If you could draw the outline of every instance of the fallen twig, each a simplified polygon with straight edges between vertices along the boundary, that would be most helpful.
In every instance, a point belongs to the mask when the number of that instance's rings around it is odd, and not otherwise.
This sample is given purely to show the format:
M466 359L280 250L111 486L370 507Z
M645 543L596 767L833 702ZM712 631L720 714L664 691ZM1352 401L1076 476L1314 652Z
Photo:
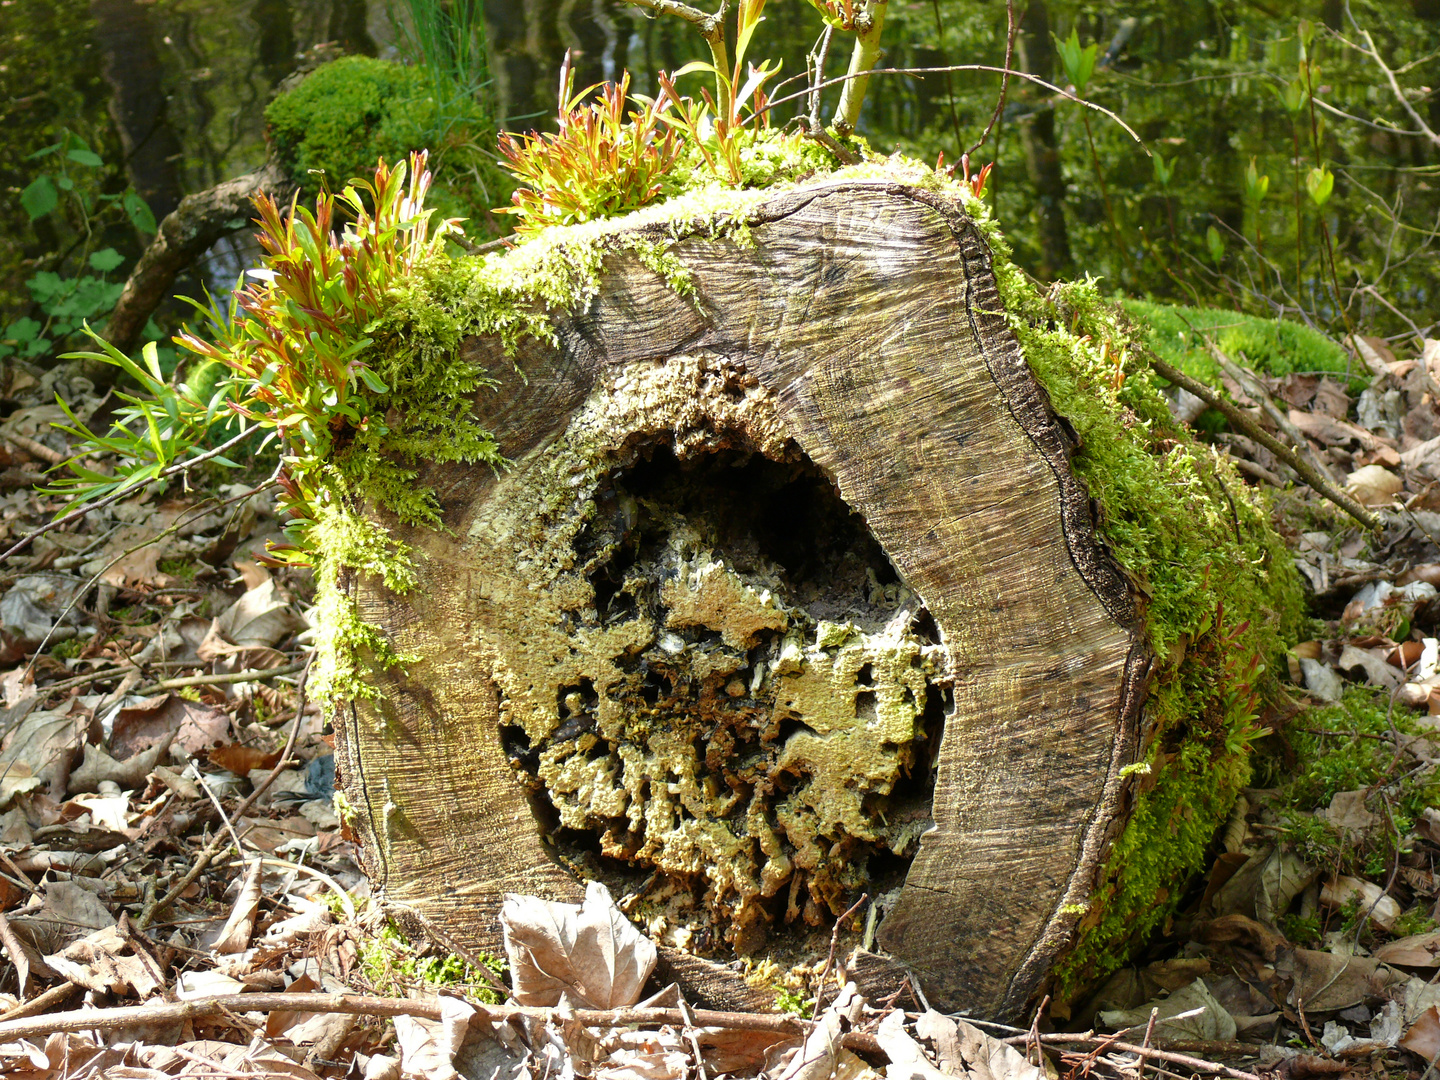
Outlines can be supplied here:
M837 919L833 927L827 960L817 981L816 995L812 1013L817 1016L821 1013L826 981L834 961L841 927L869 898L867 893L862 893L861 897L843 914Z
M77 1010L0 1023L0 1043L45 1037L56 1032L107 1031L139 1024L163 1024L218 1014L229 1009L239 1012L274 1011L360 1015L383 1017L409 1016L433 1020L443 1019L439 999L422 1000L346 994L304 993L256 993L221 995L169 1003L101 1009ZM804 1035L811 1023L790 1014L747 1013L659 1008L624 1008L611 1010L576 1010L565 1017L587 1027L670 1026L683 1027L688 1020L698 1027L767 1031L783 1034ZM523 1018L545 1021L555 1018L555 1009L509 1005L493 1006L470 1002L475 1011L495 1024ZM1245 1080L1249 1074L1234 1074Z
M1032 1034L1028 1033L1002 1040L1011 1045L1020 1046L1035 1038L1042 1044L1100 1045L1123 1052L1139 1055L1143 1053L1146 1058L1159 1060L1229 1077L1233 1080L1261 1080L1255 1073L1235 1069L1229 1066L1169 1050L1158 1049L1155 1045L1143 1046L1126 1042L1112 1041L1114 1036L1099 1036L1091 1034L1051 1033ZM4 1027L0 1024L0 1036L4 1035Z
M239 672L185 677L161 681L146 687L139 688L138 692L151 693L204 685L223 685L262 680L302 672L309 663L292 663L280 667L265 669L249 669Z
M42 1012L72 996L79 988L73 983L65 981L27 1001L21 1003L0 1015L0 1024L31 1016Z
M32 438L15 433L0 431L0 436L13 445L34 457L54 465L62 464L68 456Z
M1245 412L1216 393L1207 385L1186 375L1145 349L1151 367L1163 378L1195 395L1219 411L1250 438L1259 443L1290 467L1312 488L1370 530L1378 530L1381 524L1379 517L1318 473L1312 465L1267 432Z
M298 687L298 701L285 745L278 760L269 774L237 809L234 816L238 818L243 816L270 787L285 767L296 741L306 705L306 686L310 669L316 655L313 651L303 668ZM186 890L227 844L224 839L225 833L219 833L207 846L181 880L162 897L147 903L134 924L142 932L150 925L156 911L164 910Z

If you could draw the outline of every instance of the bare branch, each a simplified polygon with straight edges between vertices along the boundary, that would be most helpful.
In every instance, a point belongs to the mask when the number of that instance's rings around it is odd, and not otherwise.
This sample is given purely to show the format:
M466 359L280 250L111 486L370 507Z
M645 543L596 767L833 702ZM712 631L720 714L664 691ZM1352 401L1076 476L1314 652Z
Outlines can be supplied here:
M254 993L225 995L149 1005L64 1012L0 1024L0 1042L42 1038L56 1032L111 1031L137 1024L164 1023L215 1015L225 1011L291 1011L375 1016L379 1017L412 1016L435 1020L443 1019L441 1005L437 999L421 1000L346 994L304 993ZM803 1035L812 1024L792 1015L690 1010L651 1008L624 1008L611 1010L576 1010L566 1018L587 1026L614 1027L645 1024L682 1026L692 1022L694 1026ZM554 1018L556 1010L538 1007L494 1006L470 1002L475 1011L493 1023L524 1018L547 1020Z
M1217 409L1250 438L1259 443L1290 467L1320 494L1370 530L1379 529L1381 522L1377 515L1365 508L1323 476L1297 453L1284 445L1258 425L1248 414L1217 394L1208 386L1182 373L1146 350L1149 365L1163 378L1183 388Z
M1418 134L1422 135L1438 149L1440 149L1440 135L1431 128L1406 95L1399 83L1394 70L1389 67L1382 58L1369 31L1360 27L1353 15L1349 12L1347 3L1347 13L1352 24L1364 39L1367 49L1351 44L1357 51L1371 59L1384 75L1396 99L1415 125L1419 128Z
M1011 64L1018 26L1015 15L1014 0L1006 0L1007 18L1007 35L1001 88L995 109L989 122L977 141L962 155L961 161L965 163L968 170L968 158L984 144L1001 117L1006 102Z
M674 15L694 25L708 41L723 32L722 23L726 5L722 5L718 13L710 14L675 0L625 0L629 4L660 14Z
M1115 122L1140 146L1147 156L1151 156L1151 152L1137 133L1114 112L1091 101L1079 97L1074 94L1030 73L1010 68L990 65L967 64L935 67L901 68L879 68L863 73L866 78L874 75L897 74L923 75L959 71L982 71L1017 77L1038 85L1061 97L1098 112ZM810 87L770 102L770 109L795 100L807 98L815 90L841 84L860 75L845 74L825 81L814 87Z

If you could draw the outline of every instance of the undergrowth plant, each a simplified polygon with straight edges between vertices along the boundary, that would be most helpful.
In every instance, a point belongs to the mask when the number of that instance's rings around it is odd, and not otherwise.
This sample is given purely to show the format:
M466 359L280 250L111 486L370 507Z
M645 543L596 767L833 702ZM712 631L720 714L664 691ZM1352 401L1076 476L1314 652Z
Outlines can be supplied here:
M676 162L681 149L675 130L661 128L663 106L652 100L628 98L630 75L626 71L619 84L605 84L594 101L584 102L595 86L573 93L574 74L568 51L562 69L557 134L499 135L500 151L522 185L512 196L513 205L496 211L518 216L517 232L530 233L553 224L569 224L626 213L655 199L662 192L664 176ZM626 100L634 100L636 105L626 117Z
M487 433L446 409L454 394L480 387L480 372L458 364L427 394L414 392L420 366L391 362L381 374L373 329L386 310L389 292L442 252L445 236L457 226L423 206L432 179L422 152L391 168L380 162L372 182L356 180L337 195L321 194L314 213L293 203L286 212L265 195L257 201L265 266L247 272L252 281L232 294L228 304L197 305L203 329L183 331L175 340L197 359L186 382L166 381L150 348L141 367L96 337L103 352L71 354L120 366L145 393L127 396L107 435L95 434L72 416L71 431L81 442L69 479L58 484L79 503L153 480L167 467L192 455L213 435L217 422L233 422L279 444L283 469L279 477L291 544L271 551L280 560L309 564L315 551L310 533L325 503L344 499L357 483L404 521L434 523L433 495L408 484L414 473L378 451L382 447L444 460L500 460ZM114 477L104 477L83 465L86 454L114 453L119 463ZM354 221L337 229L337 208L353 213ZM406 408L389 416L393 395L402 393Z
M779 72L779 64L746 65L746 53L762 17L765 0L747 0L737 6L734 59L731 63L722 35L712 46L713 62L694 61L671 73L657 72L661 92L657 98L629 94L630 74L623 73L619 83L596 84L576 93L569 52L561 69L556 133L501 134L500 149L510 171L523 185L512 194L512 204L495 212L517 215L516 231L527 235L553 224L571 224L624 214L687 187L695 171L735 188L753 178L746 153L769 136L769 103L764 86ZM699 101L680 92L675 81L686 75L703 72L712 75L715 91L702 87ZM689 168L677 168L687 156L691 159Z
M31 301L30 311L10 321L0 333L0 358L43 361L91 321L102 320L113 308L123 289L123 275L116 274L127 259L114 246L104 245L101 238L111 226L128 225L144 237L156 233L156 224L149 208L131 186L120 192L104 191L104 161L80 136L64 129L59 140L28 156L39 170L20 193L19 202L31 223L52 223L61 217L73 225L79 235L72 250L41 262L42 267L24 282ZM152 324L146 337L159 338L159 331Z

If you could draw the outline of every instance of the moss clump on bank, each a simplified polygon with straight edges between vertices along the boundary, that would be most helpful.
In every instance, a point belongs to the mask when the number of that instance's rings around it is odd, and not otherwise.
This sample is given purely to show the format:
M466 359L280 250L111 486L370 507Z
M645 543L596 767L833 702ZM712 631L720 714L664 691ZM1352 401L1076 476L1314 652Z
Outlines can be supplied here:
M1078 942L1057 971L1062 993L1100 979L1175 908L1185 881L1201 864L1206 846L1249 776L1251 745L1262 733L1255 715L1273 684L1265 666L1278 660L1301 615L1301 588L1287 552L1269 525L1269 506L1223 459L1197 443L1171 419L1157 383L1127 347L1134 329L1087 281L1042 294L1012 263L998 228L964 187L912 162L871 160L860 166L831 172L826 180L883 179L947 193L964 201L993 250L996 278L1012 327L1038 380L1079 437L1072 467L1098 506L1098 530L1145 600L1146 637L1157 658L1144 718L1147 749L1129 789L1133 812L1084 908L1060 912L1077 918ZM654 225L674 236L727 234L744 244L752 211L792 182L761 190L702 188L620 219L546 230L508 254L457 260L438 255L392 293L389 311L374 329L383 379L418 370L426 387L441 386L464 336L492 334L512 349L526 335L554 341L551 314L582 307L597 293L605 255L630 248L676 288L686 281L682 265L656 246ZM382 644L356 619L345 621L334 573L321 579L339 629L326 640L336 668L355 681ZM423 458L425 446L380 438L353 449L354 495L386 502L397 495L381 483L396 455ZM478 386L471 374L434 394L435 416L463 415ZM326 561L359 565L337 549ZM350 498L336 513L359 515ZM384 463L365 475L360 462ZM407 587L402 573L391 588Z
M1347 378L1368 380L1368 372L1354 370L1343 347L1320 332L1290 320L1260 318L1232 311L1160 304L1136 299L1125 299L1121 306L1144 329L1145 343L1172 366L1215 387L1221 386L1221 371L1206 342L1211 340L1231 359L1253 369L1276 377L1296 373L1330 373L1343 381ZM1363 380L1354 390L1363 389Z
M353 178L373 175L377 160L402 161L409 152L427 148L440 179L430 201L442 215L484 220L490 208L505 200L514 184L493 164L493 155L486 153L494 139L493 123L479 103L467 97L437 104L431 80L421 68L362 56L347 56L320 67L267 106L265 116L276 152L300 187L303 200L310 203L321 190L339 191Z

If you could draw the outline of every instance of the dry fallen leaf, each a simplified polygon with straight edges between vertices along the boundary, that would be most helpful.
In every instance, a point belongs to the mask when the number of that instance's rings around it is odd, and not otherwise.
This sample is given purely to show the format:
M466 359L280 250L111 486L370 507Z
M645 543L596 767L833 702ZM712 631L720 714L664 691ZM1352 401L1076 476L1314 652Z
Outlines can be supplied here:
M905 1014L894 1010L882 1018L875 1033L876 1039L891 1061L886 1070L886 1080L951 1080L926 1057L921 1047L904 1029Z
M952 1077L965 1077L969 1080L1046 1080L1044 1071L1029 1063L1019 1051L962 1020L956 1020L929 1009L920 1017L915 1026L917 1035L931 1044L941 1069Z
M92 744L85 744L83 763L71 772L69 782L70 794L99 790L100 783L110 781L126 789L138 789L168 749L176 734L172 731L161 742L122 761L117 761L100 748Z
M18 790L30 790L41 784L58 786L68 774L71 761L78 750L89 722L85 709L67 707L61 710L31 712L10 734L4 750L0 754L0 777L8 772L18 776L21 768L28 771L24 784L32 779L40 781L27 787L20 786ZM1 809L17 789L12 785L10 795L0 800Z
M1379 928L1389 931L1402 913L1400 905L1377 884L1352 877L1340 876L1324 883L1321 888L1320 902L1337 908L1351 902L1358 902L1360 908Z
M239 744L229 744L209 750L208 758L211 764L224 769L242 778L254 769L272 770L281 757L281 751L265 751Z
M1440 1053L1440 1012L1432 1005L1421 1013L1399 1041L1398 1045L1413 1052L1427 1061L1432 1060Z
M234 954L244 952L248 946L254 927L261 894L261 862L256 858L249 865L228 919L216 937L211 948L216 954Z
M1204 979L1199 979L1165 997L1152 1000L1134 1009L1100 1012L1100 1021L1113 1030L1135 1029L1144 1030L1153 1011L1159 1010L1155 1028L1157 1035L1173 1040L1210 1041L1232 1041L1237 1033L1235 1021L1210 993Z
M142 957L124 954L132 951L130 945L114 926L97 931L70 945L62 953L45 957L49 965L72 982L96 992L145 998L161 987Z
M562 992L583 1007L606 1009L628 1007L638 1001L643 987L657 961L656 947L616 907L603 883L588 883L584 903L579 906L542 900L536 897L508 894L500 912L506 952L511 968L515 1000L522 1005L552 1006L558 1003Z
M1379 465L1365 465L1351 473L1345 482L1345 489L1350 493L1363 505L1369 507L1388 505L1403 488L1403 481L1397 476Z
M415 1077L421 1080L454 1080L459 1075L454 1065L455 1058L465 1040L470 1021L475 1014L475 1009L462 1000L454 997L441 997L439 1001L442 1017L439 1021L403 1016L394 1017L394 1027L401 1054L401 1070L408 1077Z
M250 589L215 621L211 629L231 645L231 649L220 648L220 652L259 647L274 647L287 635L303 628L305 624L283 596L279 594L274 580L267 577L258 587ZM216 648L210 637L206 636L212 650Z
M1409 936L1392 941L1375 949L1373 956L1381 962L1409 966L1432 967L1440 967L1440 930L1422 934Z
M175 747L192 757L230 740L231 724L228 714L210 706L173 695L161 695L148 698L128 698L114 718L109 744L110 753L118 759L123 760L172 737Z

